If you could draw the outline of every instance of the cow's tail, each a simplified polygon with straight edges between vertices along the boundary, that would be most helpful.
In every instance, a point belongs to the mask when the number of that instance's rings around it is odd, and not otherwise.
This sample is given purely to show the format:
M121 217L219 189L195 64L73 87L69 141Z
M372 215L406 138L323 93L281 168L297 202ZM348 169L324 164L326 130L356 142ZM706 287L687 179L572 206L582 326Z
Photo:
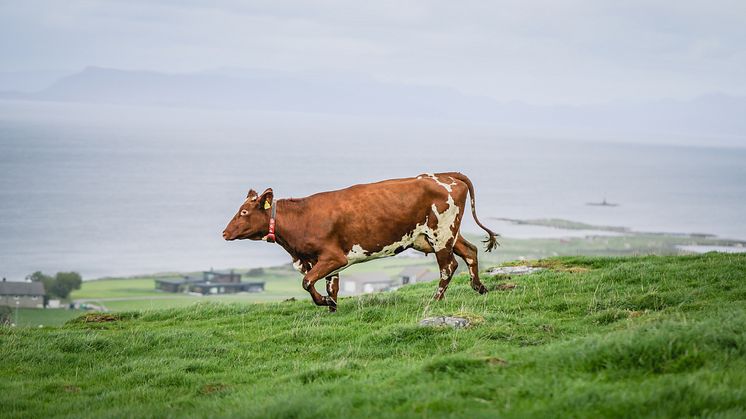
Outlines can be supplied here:
M500 246L497 240L498 234L489 229L480 222L477 216L475 206L475 193L473 185L469 178L465 175L458 172L454 172L447 175L464 182L468 186L468 190L470 195L470 199L472 214L475 221L481 228L487 232L488 238L484 240L486 251L491 252L496 246Z

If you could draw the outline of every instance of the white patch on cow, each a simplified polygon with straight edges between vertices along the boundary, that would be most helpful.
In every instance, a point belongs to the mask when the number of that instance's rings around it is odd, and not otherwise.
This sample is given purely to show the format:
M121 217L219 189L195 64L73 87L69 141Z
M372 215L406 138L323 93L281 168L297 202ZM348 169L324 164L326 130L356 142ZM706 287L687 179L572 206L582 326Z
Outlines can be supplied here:
M402 236L399 240L383 247L377 252L366 251L360 244L353 245L346 255L347 264L338 270L333 271L330 275L335 274L354 264L366 261L395 255L398 249L403 249L413 246L421 251L436 252L445 249L449 241L455 238L453 228L460 210L450 194L447 201L448 206L443 213L439 213L435 204L432 205L432 210L437 220L435 230L428 226L429 216L411 231Z
M365 253L368 253L358 244L354 244L351 249L346 256L348 261L348 265L350 265L368 259L369 256Z
M437 224L434 232L434 237L432 242L433 247L436 252L446 248L447 243L452 239L455 239L455 234L453 228L456 222L460 209L455 203L451 195L449 194L447 202L448 206L443 213L438 213L436 205L432 203L432 210L437 220Z
M446 269L441 269L440 273L441 275L441 279L446 280L448 279L450 275Z
M293 267L299 272L303 273L303 265L300 259L297 259L293 261Z
M451 193L452 191L452 186L455 186L456 184L455 180L451 177L448 177L451 179L451 183L449 184L442 182L438 177L433 174L429 173L426 173L426 175L436 182L439 185L445 188L447 192Z
M465 259L468 265L472 265L474 262L474 260L470 258L467 258Z

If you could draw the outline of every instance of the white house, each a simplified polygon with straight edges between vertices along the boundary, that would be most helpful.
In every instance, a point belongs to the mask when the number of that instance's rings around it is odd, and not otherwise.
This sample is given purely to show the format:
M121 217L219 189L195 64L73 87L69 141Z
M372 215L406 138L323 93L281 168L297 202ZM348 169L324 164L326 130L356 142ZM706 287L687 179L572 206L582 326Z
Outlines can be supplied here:
M400 285L404 285L425 282L429 282L439 278L438 273L430 271L431 270L423 266L415 266L411 267L404 268L397 276L399 286Z
M366 272L344 275L340 275L340 293L343 295L353 295L388 290L397 282L383 272Z

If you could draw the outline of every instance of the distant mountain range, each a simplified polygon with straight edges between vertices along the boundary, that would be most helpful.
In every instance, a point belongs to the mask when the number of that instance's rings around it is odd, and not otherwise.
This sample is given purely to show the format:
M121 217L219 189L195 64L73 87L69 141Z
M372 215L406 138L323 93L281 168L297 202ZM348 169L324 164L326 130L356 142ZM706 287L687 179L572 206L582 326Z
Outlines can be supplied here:
M11 99L199 108L251 109L270 111L289 111L357 115L366 115L469 120L490 123L506 127L525 128L532 132L555 132L561 135L604 133L623 135L632 134L746 138L746 98L717 94L706 95L690 100L664 100L633 103L612 103L600 105L566 106L536 106L518 102L500 102L487 97L470 96L450 88L387 83L368 78L345 75L295 74L267 71L227 69L187 74L171 74L146 71L133 71L88 67L80 72L60 79L42 90L32 93L0 92L0 99Z

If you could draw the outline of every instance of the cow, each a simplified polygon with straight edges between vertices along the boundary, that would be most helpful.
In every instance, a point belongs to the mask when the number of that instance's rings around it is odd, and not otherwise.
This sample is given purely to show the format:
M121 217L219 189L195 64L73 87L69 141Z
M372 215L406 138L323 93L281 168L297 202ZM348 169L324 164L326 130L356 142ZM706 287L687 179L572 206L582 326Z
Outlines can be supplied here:
M454 255L463 259L467 265L473 289L482 295L488 291L479 279L477 247L460 235L459 231L468 192L470 196L471 211L475 222L487 232L486 250L491 252L497 244L497 235L478 220L475 208L475 196L473 184L467 176L457 172L422 174L416 177L386 180L374 183L356 185L340 190L318 193L304 198L274 199L273 191L270 187L260 195L252 189L223 232L223 238L228 241L245 239L275 242L284 248L292 258L294 267L304 275L302 287L309 292L315 304L336 312L339 286L339 273L351 265L379 258L392 256L411 248L426 254L435 253L440 272L440 281L433 299L441 300L458 265ZM322 278L326 279L326 296L322 296L313 285Z

